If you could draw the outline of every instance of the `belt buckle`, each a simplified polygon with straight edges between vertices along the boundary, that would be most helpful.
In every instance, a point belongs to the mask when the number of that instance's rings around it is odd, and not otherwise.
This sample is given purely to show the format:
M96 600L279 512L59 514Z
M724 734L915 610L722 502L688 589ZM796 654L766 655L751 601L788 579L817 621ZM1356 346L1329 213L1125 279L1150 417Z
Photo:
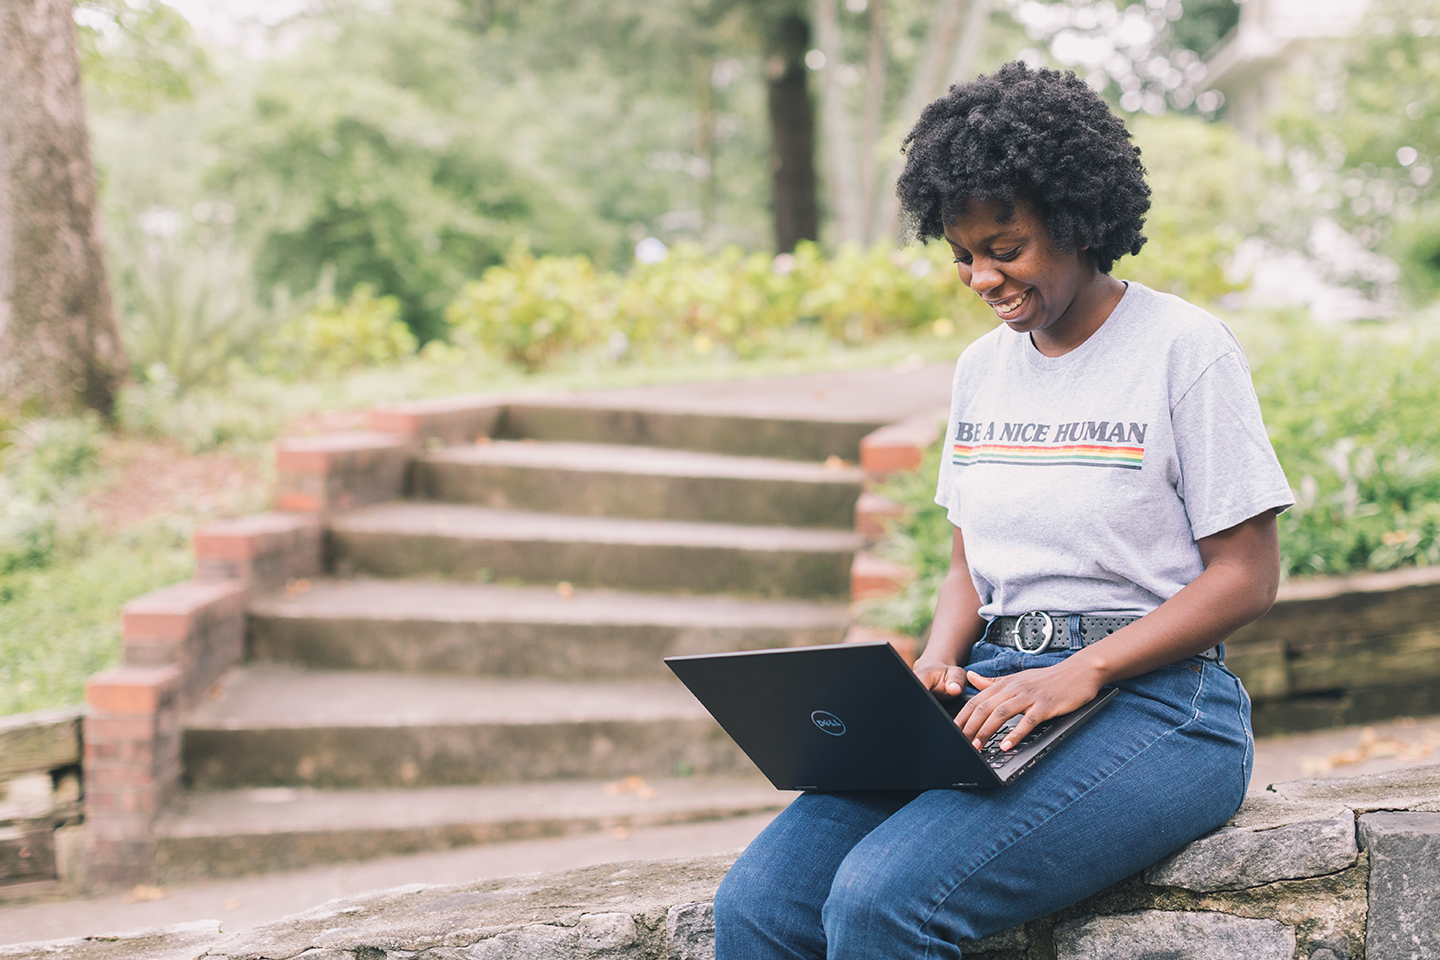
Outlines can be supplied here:
M1021 615L1016 620L1014 630L1014 642L1016 649L1023 653L1030 654L1038 654L1048 649L1054 636L1054 622L1048 613L1041 611L1034 611ZM1026 645L1022 633L1022 628L1025 620L1032 617L1042 618L1041 641L1039 646L1032 648Z

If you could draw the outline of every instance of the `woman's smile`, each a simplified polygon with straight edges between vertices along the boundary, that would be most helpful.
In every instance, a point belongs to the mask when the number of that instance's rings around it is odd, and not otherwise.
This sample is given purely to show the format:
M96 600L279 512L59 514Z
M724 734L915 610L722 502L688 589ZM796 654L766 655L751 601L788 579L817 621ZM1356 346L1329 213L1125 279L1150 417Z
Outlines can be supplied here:
M999 200L971 201L962 214L945 227L944 234L955 255L959 277L1014 331L1029 334L1036 348L1044 355L1057 356L1076 348L1099 328L1124 293L1124 284L1098 269L1085 249L1066 251L1057 247L1037 209L1018 198L1011 205Z

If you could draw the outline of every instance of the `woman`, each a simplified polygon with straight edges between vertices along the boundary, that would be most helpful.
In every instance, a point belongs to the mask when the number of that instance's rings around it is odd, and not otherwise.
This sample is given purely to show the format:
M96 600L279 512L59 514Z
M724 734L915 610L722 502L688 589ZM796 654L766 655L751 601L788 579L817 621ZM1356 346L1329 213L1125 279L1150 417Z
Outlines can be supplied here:
M951 565L916 675L940 697L971 693L955 721L978 746L1017 715L1007 748L1037 724L1077 708L1109 685L1121 691L1111 703L1024 776L1001 789L802 795L759 836L730 871L715 898L717 959L960 957L959 944L1053 912L1130 875L1229 819L1245 796L1252 760L1248 697L1221 660L1223 638L1270 609L1280 574L1275 515L1294 502L1266 436L1242 351L1225 325L1198 307L1110 276L1116 258L1139 251L1149 196L1137 147L1102 100L1074 76L1012 63L931 103L906 141L906 166L897 189L915 234L949 242L962 281L994 310L1000 323L959 358L937 498L955 525Z

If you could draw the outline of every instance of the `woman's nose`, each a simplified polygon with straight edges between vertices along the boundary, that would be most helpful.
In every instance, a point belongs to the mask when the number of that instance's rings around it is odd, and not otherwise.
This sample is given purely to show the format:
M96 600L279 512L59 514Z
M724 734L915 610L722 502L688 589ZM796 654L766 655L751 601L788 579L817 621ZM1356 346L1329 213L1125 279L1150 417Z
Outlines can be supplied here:
M996 267L995 263L989 259L983 260L978 258L971 264L971 274L968 286L974 291L982 294L999 286L1005 281L1003 275Z

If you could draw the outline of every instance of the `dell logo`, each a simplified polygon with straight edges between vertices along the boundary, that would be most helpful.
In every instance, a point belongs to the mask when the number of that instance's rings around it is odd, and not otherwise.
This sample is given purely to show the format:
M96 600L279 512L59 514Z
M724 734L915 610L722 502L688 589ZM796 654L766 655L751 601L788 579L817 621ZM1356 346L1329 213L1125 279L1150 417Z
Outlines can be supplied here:
M811 715L812 722L823 732L833 736L842 736L846 731L845 724L836 716L825 711L816 710Z

